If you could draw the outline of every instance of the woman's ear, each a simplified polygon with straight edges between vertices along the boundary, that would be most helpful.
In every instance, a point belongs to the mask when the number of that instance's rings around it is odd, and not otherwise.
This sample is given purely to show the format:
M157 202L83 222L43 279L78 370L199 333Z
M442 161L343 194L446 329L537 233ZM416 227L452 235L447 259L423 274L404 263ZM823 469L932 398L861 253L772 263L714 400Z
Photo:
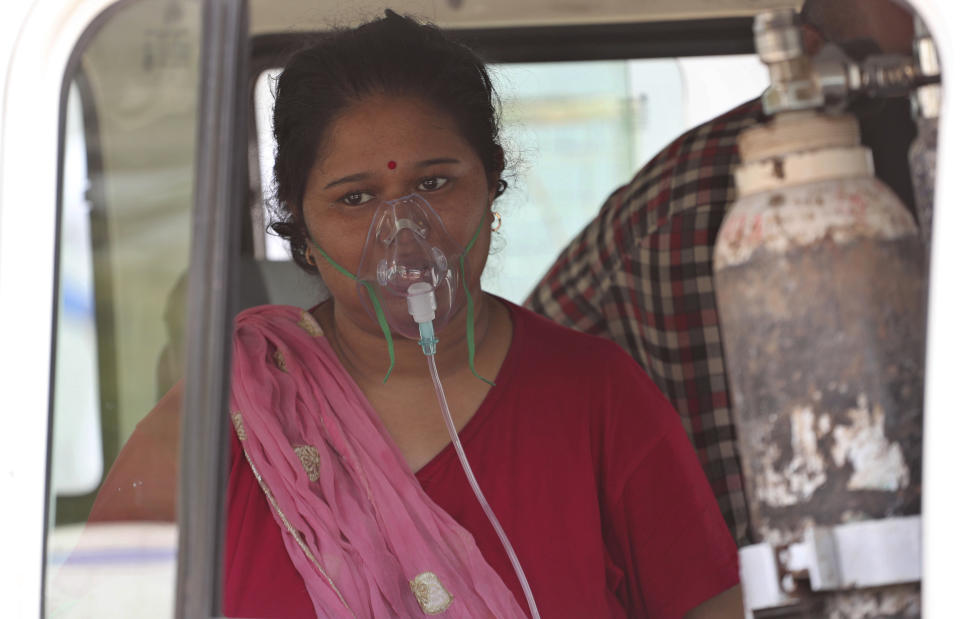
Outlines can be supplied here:
M488 207L492 208L494 201L504 193L508 187L508 183L501 178L490 183L490 188L488 192Z

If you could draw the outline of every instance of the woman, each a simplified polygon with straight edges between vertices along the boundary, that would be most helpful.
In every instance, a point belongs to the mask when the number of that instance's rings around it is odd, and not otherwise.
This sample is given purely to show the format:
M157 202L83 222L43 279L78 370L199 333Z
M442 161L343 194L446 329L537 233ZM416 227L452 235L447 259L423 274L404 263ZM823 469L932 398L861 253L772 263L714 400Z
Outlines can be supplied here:
M331 35L292 59L278 81L274 119L277 197L283 220L273 227L289 240L298 265L321 276L332 298L308 312L280 306L253 308L237 317L231 411L235 429L232 445L225 567L224 612L230 616L284 617L329 616L520 616L528 610L521 587L504 550L467 483L444 426L422 350L415 341L389 334L377 308L392 303L359 284L371 241L382 232L378 219L393 199L416 194L426 218L464 251L459 293L474 303L455 309L438 335L436 358L457 429L484 493L515 547L542 617L741 617L736 551L676 414L639 367L612 343L564 329L480 290L479 282L489 249L493 203L506 186L495 95L483 62L436 30L390 12L383 19ZM414 218L401 215L398 230Z

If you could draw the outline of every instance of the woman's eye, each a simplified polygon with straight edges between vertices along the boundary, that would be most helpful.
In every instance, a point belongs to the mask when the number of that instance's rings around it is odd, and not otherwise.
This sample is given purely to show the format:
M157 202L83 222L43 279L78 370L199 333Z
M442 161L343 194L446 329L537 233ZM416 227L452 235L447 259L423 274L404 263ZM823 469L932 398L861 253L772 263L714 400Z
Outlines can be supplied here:
M345 195L339 200L343 203L350 206L358 206L370 201L374 197L371 193L360 191L356 191Z
M421 191L436 191L448 183L448 179L444 177L437 176L424 179L418 184L417 189Z

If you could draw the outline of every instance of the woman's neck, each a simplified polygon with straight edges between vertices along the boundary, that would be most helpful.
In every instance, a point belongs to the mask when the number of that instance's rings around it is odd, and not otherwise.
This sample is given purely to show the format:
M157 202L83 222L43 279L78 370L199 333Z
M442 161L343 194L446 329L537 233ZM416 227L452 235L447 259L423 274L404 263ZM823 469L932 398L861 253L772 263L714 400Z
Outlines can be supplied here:
M339 309L333 300L317 308L316 315L341 362L357 383L363 387L381 385L389 367L388 348L382 334L376 334L358 324ZM467 314L465 307L438 335L436 362L449 375L469 370L468 351L466 336ZM389 379L398 383L429 381L424 354L416 341L394 334L395 364ZM491 311L490 305L494 300L485 294L476 295L475 316L475 347L478 355L484 344L489 328Z

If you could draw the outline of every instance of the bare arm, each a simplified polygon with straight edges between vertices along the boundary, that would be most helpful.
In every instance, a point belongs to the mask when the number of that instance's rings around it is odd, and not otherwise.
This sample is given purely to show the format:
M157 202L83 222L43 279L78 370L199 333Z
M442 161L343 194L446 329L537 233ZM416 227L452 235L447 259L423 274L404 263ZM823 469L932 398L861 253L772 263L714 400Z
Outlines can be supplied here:
M743 606L741 586L739 584L709 599L696 607L686 614L686 619L742 619L745 614Z
M88 522L123 521L175 521L179 455L180 415L184 383L180 380L140 422L114 462L96 498Z

